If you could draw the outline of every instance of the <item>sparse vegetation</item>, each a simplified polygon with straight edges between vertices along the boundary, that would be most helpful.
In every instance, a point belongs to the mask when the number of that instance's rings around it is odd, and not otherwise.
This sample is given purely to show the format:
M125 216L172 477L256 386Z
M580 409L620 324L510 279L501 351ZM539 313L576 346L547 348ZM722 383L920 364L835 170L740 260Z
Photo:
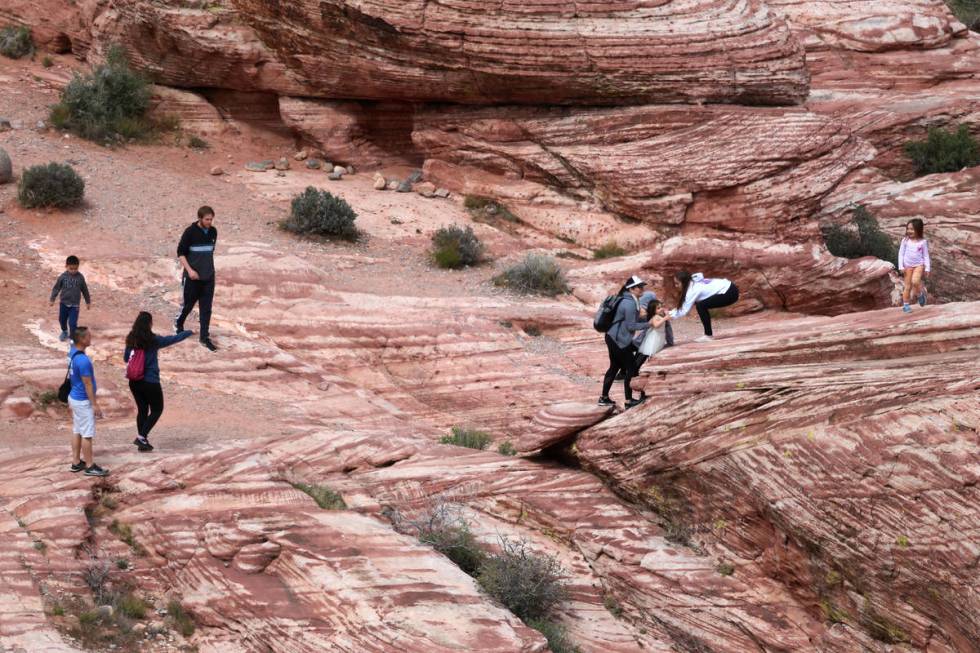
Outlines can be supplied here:
M33 545L36 550L42 553L46 552L47 546L42 540L35 540Z
M621 604L617 601L615 597L610 594L604 594L603 605L616 619L621 618L624 612Z
M449 435L444 436L440 439L440 443L480 450L484 450L488 447L492 440L490 434L476 429L453 426Z
M108 528L109 531L117 536L122 541L128 545L136 555L141 556L146 555L146 550L135 538L130 525L122 523L115 519L113 519Z
M866 602L864 607L864 611L861 622L871 637L879 641L889 644L895 644L906 643L910 641L908 635L905 631L882 615L876 612L870 604Z
M580 651L571 641L564 626L556 622L544 620L531 620L527 625L541 633L547 641L551 653L579 653Z
M432 249L431 254L433 262L440 268L453 269L476 265L483 260L484 252L484 246L469 226L462 228L456 225L452 225L438 229L432 236Z
M957 18L971 30L975 32L980 32L980 0L945 0Z
M121 570L125 570L129 568L130 564L128 559L124 558L120 558L116 560L116 567Z
M549 296L554 296L570 292L570 288L561 269L553 257L539 254L528 254L522 261L508 268L502 273L494 278L494 283L499 286L506 287L524 294L539 294Z
M289 217L280 224L283 229L293 233L351 241L357 240L359 233L354 223L358 216L346 201L327 192L313 187L307 187L304 192L293 198Z
M208 142L196 135L192 135L188 141L188 147L193 149L202 150L209 149L210 146Z
M463 518L459 505L443 502L438 502L409 518L395 512L392 520L397 530L414 536L422 543L430 546L447 557L465 572L471 575L476 573L485 556L469 528L469 523Z
M317 504L320 508L328 510L342 510L348 508L340 494L325 486L316 484L309 484L301 482L292 482L291 485L295 488L309 495Z
M859 205L854 208L852 226L830 225L823 229L823 235L827 248L833 255L851 259L867 256L873 256L893 263L897 261L898 247L891 238L880 230L877 220L864 206Z
M627 253L625 249L620 246L614 241L611 240L601 247L595 250L593 254L594 259L598 260L617 257L625 255Z
M516 449L511 442L506 441L498 445L497 450L499 454L507 456L514 456L518 453Z
M716 568L719 574L723 576L730 576L735 572L735 567L731 563L722 561L718 564Z
M491 221L497 219L501 219L510 222L517 222L518 218L507 207L492 199L484 196L469 195L464 198L464 206L477 221Z
M185 637L190 637L195 632L195 625L192 617L188 614L179 601L175 600L171 600L167 606L167 614L175 630Z
M42 65L44 68L48 68L53 67L54 63L50 56L44 56L41 61Z
M938 173L955 172L967 167L972 167L980 164L980 149L976 140L971 134L967 125L961 125L955 130L946 130L936 127L931 127L925 140L906 143L904 150L914 164L917 176Z
M896 539L896 543L899 547L904 548L908 548L910 545L910 541L908 537L904 535L899 535Z
M542 332L539 326L531 324L524 327L524 332L529 336L534 337L538 337L542 335Z
M0 29L0 54L11 59L18 59L31 54L34 52L34 44L32 38L30 29L23 26L15 26L11 25Z
M150 87L148 81L140 74L132 70L124 50L117 45L109 49L105 63L97 66L87 75L76 75L63 91L59 103L52 108L50 118L53 125L60 129L67 129L86 139L107 144L112 144L128 140L146 140L155 134L155 126L146 116L150 99Z
M849 616L847 612L835 606L826 598L820 600L819 604L825 620L830 623L846 623L849 618Z
M59 603L55 603L52 607L50 611L51 615L57 617L64 616L65 610L63 606Z
M551 556L534 553L523 540L510 540L502 537L500 541L500 552L487 556L481 565L477 578L483 589L503 604L526 623L546 617L551 610L566 598L567 593L562 580L563 571L557 559Z
M147 610L150 608L149 604L141 598L131 593L126 593L119 597L115 602L115 608L123 615L132 619L143 619L146 615Z
M24 170L18 185L18 200L23 207L28 208L55 207L60 208L68 208L78 205L84 196L84 181L69 164L53 163L32 166Z
M53 390L46 390L31 394L32 401L38 410L44 411L53 405L57 405L59 403L57 397L57 391Z

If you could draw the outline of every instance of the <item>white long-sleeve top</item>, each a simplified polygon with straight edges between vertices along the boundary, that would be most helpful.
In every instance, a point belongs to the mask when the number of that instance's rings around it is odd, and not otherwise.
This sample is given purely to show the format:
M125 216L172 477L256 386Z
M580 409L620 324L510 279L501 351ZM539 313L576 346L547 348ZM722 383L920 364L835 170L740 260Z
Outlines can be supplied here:
M907 268L913 268L923 264L925 272L931 272L931 264L928 247L928 243L926 239L912 239L905 237L901 242L898 259L898 270L902 271Z
M705 279L702 273L696 273L692 275L683 304L679 309L675 309L670 312L671 317L682 317L686 315L697 302L710 297L727 292L730 287L732 282L726 279Z

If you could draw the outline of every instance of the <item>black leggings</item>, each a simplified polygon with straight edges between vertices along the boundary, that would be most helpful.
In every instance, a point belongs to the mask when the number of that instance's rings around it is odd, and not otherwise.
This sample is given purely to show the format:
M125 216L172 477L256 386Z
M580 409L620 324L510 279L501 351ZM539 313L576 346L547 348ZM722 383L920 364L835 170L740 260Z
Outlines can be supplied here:
M729 289L724 293L712 296L696 303L696 308L704 329L705 336L713 336L711 320L709 309L726 307L735 304L739 298L739 290L735 284L731 283Z
M137 406L137 428L139 436L146 438L159 419L164 409L164 401L161 384L144 381L129 381L129 387Z
M607 333L605 337L609 356L610 365L604 377L602 392L602 397L607 397L618 373L622 371L624 375L624 393L627 401L632 401L632 391L630 385L634 372L636 348L632 343L627 348L620 348Z

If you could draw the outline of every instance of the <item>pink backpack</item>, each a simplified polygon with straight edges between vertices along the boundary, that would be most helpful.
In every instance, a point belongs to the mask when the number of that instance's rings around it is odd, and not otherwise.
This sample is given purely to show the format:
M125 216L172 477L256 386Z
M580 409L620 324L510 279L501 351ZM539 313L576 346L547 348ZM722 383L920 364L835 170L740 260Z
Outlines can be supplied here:
M127 363L126 372L126 378L131 381L138 381L144 379L145 369L145 352L141 349L136 349L131 352L130 357Z

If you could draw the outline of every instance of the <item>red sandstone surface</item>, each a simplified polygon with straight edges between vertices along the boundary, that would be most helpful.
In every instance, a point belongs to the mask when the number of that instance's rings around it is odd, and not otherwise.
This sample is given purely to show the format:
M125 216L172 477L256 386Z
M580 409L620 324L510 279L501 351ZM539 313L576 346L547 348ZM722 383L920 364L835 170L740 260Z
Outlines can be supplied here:
M980 330L977 168L914 179L901 147L931 126L980 125L980 44L938 0L691 2L407 2L61 2L10 0L0 8L0 24L28 24L52 67L0 58L0 115L16 124L0 138L18 173L31 164L67 159L86 180L86 203L70 212L22 210L11 184L0 186L0 529L0 649L16 651L83 651L73 601L95 601L85 575L103 567L153 604L145 630L122 651L548 651L547 643L449 560L405 531L404 521L443 505L459 513L488 552L513 539L559 560L570 596L552 614L581 652L762 651L972 653L980 649L980 495ZM670 302L676 292L670 274L687 266L737 280L743 299L716 321L717 341L695 345L696 317L675 323L679 346L656 355L636 382L652 399L625 414L594 406L607 352L590 322L595 302L636 271ZM133 451L133 406L122 374L121 343L137 310L152 310L163 333L179 299L175 241L202 202L217 208L219 284L212 329L219 353L186 342L160 353L167 404L149 455ZM155 81L154 113L178 116L186 133L206 136L211 149L196 152L170 142L108 150L55 131L33 129L68 80L117 41ZM44 396L62 380L65 351L45 295L68 252L79 253L96 302L81 317L95 332L93 355L107 417L98 423L97 460L113 472L101 482L67 473L69 417ZM822 244L820 225L847 222L856 204L865 205L894 236L912 216L925 218L933 255L932 297L943 302L905 315L895 308L898 280L889 261L834 258ZM292 197L311 184L349 200L367 239L353 246L297 239L276 228ZM560 255L574 293L555 299L519 297L492 286L491 277L530 250ZM426 250L433 230L450 223L470 225L487 246L490 263L456 272L431 268ZM454 194L444 199L373 190L373 172L403 180L414 167ZM495 197L517 214L517 221L475 219L461 204L467 193ZM453 425L482 429L494 439L486 452L437 444ZM336 182L292 156L299 148L358 170ZM322 485L340 494L346 508L322 510L299 485ZM157 611L179 599L197 628L187 636ZM245 162L283 157L293 164L283 175L244 171ZM629 249L628 257L581 261L611 239Z

